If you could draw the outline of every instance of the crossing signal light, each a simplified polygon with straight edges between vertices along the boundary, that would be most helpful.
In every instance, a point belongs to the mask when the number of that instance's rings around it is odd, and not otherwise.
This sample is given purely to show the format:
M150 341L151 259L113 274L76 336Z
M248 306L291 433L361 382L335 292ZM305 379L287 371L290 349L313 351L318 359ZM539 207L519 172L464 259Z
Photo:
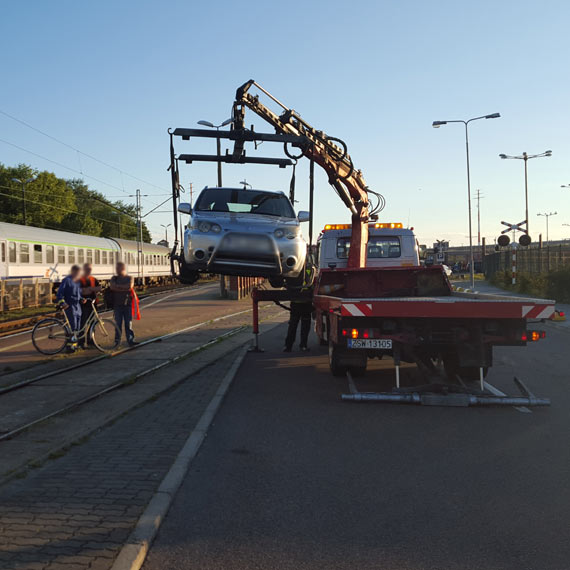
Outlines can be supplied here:
M508 246L510 242L510 238L505 234L504 234L500 236L499 237L497 240L498 245L502 247Z
M527 234L522 234L519 238L519 244L522 246L526 246L530 245L531 241L531 239L529 235Z

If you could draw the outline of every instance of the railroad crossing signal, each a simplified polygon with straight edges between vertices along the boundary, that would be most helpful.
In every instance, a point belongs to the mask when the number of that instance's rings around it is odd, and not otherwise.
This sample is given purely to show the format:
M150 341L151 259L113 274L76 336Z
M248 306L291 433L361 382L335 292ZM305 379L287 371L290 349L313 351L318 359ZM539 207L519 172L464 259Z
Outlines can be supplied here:
M531 239L525 226L527 225L527 220L523 220L523 221L517 224L509 223L501 220L501 224L507 226L507 229L503 230L497 241L499 246L506 246L510 243L510 239L507 234L512 231L513 232L519 231L523 234L519 238L519 244L523 246L527 246L531 244Z
M511 231L520 231L526 234L527 230L521 226L528 224L527 223L527 219L517 224L512 224L501 220L501 224L507 226L507 229L503 230L500 234L505 234Z

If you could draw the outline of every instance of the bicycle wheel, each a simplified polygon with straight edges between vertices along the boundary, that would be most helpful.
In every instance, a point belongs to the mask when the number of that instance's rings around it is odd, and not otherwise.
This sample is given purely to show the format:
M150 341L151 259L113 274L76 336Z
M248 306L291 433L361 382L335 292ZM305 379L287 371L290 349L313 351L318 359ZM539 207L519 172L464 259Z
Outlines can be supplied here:
M57 354L65 348L69 339L69 332L65 324L61 321L55 318L47 318L38 322L34 327L32 331L32 341L35 348L41 353L47 355L52 355Z
M120 332L116 324L113 320L106 318L101 318L92 325L90 331L90 336L96 348L102 352L109 352L117 348L120 342Z

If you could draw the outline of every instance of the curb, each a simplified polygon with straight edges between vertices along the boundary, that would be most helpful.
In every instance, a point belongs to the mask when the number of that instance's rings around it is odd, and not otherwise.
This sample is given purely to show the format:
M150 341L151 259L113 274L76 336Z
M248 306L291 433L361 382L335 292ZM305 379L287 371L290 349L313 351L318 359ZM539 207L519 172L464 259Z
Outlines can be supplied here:
M134 529L112 565L111 570L138 570L142 567L149 549L173 501L175 496L185 477L192 461L198 452L210 426L247 352L247 347L242 347L236 359L224 377L216 393L208 405L194 429L189 436L174 462L138 521Z

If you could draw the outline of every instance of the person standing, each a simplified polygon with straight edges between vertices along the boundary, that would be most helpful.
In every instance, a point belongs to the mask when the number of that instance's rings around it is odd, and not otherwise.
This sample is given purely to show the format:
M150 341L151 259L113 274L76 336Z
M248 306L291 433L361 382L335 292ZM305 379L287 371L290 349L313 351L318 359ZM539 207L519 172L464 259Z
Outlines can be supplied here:
M296 336L299 321L301 322L300 341L300 351L308 351L308 338L310 330L312 314L313 310L312 295L314 275L314 270L311 268L307 268L304 273L304 281L301 289L302 297L296 300L291 301L290 306L290 315L285 343L284 352L291 352Z
M97 303L97 295L102 289L99 282L92 274L92 265L86 262L83 266L83 274L80 279L81 291L82 297L91 302L85 302L81 307L81 328L83 328ZM83 347L85 343L85 337L79 338L79 346Z
M63 279L57 291L56 299L65 312L71 328L74 338L78 330L80 330L81 322L81 303L83 299L81 294L80 277L80 267L77 265L72 265L70 274Z
M122 333L123 322L127 343L131 346L138 344L135 340L134 333L132 326L132 306L134 289L134 278L127 274L125 263L119 261L116 265L116 275L111 278L110 286L113 296L113 304L114 316L119 332L118 342Z

